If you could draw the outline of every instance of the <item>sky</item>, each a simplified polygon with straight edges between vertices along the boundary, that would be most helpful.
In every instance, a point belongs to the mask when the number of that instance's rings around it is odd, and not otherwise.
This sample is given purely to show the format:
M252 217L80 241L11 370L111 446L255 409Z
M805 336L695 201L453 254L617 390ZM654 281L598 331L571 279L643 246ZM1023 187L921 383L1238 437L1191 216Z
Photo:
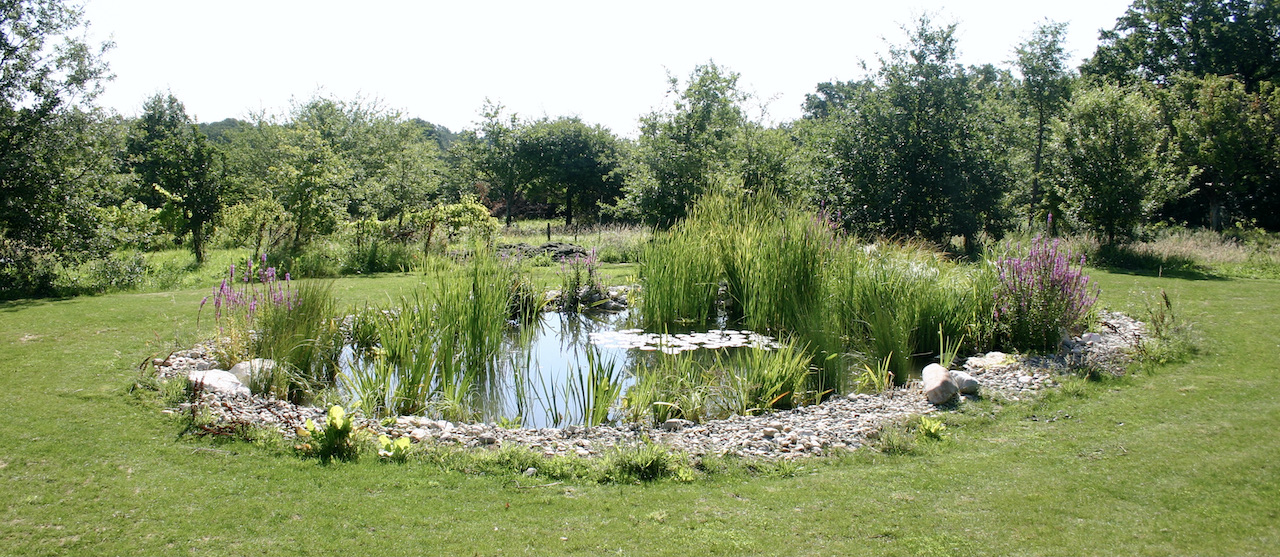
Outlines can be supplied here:
M740 75L739 87L753 95L752 116L770 124L799 118L804 97L823 81L860 79L878 67L880 57L907 40L903 27L926 15L939 24L956 23L961 63L1008 65L1015 47L1046 19L1069 23L1066 46L1075 66L1095 51L1099 29L1112 28L1129 4L1128 0L1019 1L959 0L787 0L783 2L672 0L517 1L265 0L83 0L90 41L115 41L106 58L115 76L95 103L128 116L137 115L147 97L171 91L197 121L209 122L261 113L279 115L317 95L346 100L360 99L459 131L474 127L486 98L525 118L573 116L635 138L640 116L669 107L668 75L685 80L697 65L711 61Z

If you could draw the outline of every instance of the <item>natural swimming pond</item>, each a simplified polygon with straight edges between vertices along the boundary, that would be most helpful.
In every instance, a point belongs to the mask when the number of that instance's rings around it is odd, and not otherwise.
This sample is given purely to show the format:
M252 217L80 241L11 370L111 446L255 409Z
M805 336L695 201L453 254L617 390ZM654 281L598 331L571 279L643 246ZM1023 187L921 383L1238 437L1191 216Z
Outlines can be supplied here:
M647 332L637 327L629 310L616 313L578 313L544 312L535 321L507 329L496 357L487 360L493 366L468 383L465 403L472 419L536 428L600 422L619 418L622 397L651 370L675 364L687 367L690 374L705 374L701 367L732 360L736 354L772 350L780 346L772 337L738 329L686 330L665 333ZM363 352L347 345L340 359L339 393L349 401L358 397L360 378L377 366L377 349ZM385 393L396 392L405 370L390 375ZM649 404L666 404L677 410L677 403L657 399ZM685 414L681 411L669 412L674 417Z

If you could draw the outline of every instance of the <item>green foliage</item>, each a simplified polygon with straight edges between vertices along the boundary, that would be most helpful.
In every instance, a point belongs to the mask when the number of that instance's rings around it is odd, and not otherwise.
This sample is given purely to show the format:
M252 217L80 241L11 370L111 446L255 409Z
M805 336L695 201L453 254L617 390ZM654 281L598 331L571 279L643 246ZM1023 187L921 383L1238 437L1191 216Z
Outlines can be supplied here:
M985 80L956 63L955 25L937 27L923 17L909 33L910 44L892 48L873 78L837 87L838 95L821 111L829 116L806 120L799 134L810 148L807 163L815 185L814 196L838 225L861 234L921 238L946 246L956 234L972 241L981 230L995 228L1000 219L998 201L1005 188L1006 178L996 157L1004 147L990 143L995 134L988 128L995 119L982 115L978 87Z
M636 380L627 390L623 402L624 415L627 421L634 423L646 423L657 426L670 419L684 419L700 422L714 415L715 376L698 363L688 354L664 355L659 358L657 365L642 363L634 373Z
M251 390L297 401L309 401L322 387L333 384L338 370L338 360L344 341L332 294L332 283L307 282L292 289L291 301L268 303L264 300L252 318L253 333L250 356L272 359L277 365L268 373L251 383Z
M381 459L391 462L403 463L408 459L411 449L411 440L407 437L399 437L393 441L387 435L380 435L378 439L379 443L379 447L378 454Z
M594 348L588 348L586 353L587 365L585 369L579 368L575 369L575 374L569 376L569 384L566 391L570 400L574 404L581 417L582 424L588 427L594 427L608 422L610 413L622 395L624 375L614 358L603 359Z
M895 374L890 369L893 362L892 353L883 359L879 360L874 368L864 361L863 369L854 380L857 390L869 394L876 394L884 392L893 387Z
M354 422L346 413L342 406L334 405L327 412L325 426L319 427L309 418L301 434L296 449L304 455L320 458L322 462L328 463L334 460L349 461L357 459L360 453L353 437Z
M650 482L678 475L685 466L685 458L680 454L671 452L668 448L646 441L644 442L616 448L605 455L599 474L602 481L608 483L627 483Z
M159 221L159 210L149 208L141 202L127 200L116 206L98 208L99 216L98 234L101 240L106 242L118 249L148 251L155 251L173 246L172 237L164 230Z
M1193 324L1185 319L1180 312L1176 310L1167 292L1162 288L1157 296L1142 295L1142 321L1146 327L1145 335L1136 341L1133 347L1139 360L1147 364L1161 365L1182 360L1198 351L1199 342Z
M500 227L500 222L490 215L489 211L473 197L466 195L457 203L439 205L408 214L409 225L424 239L424 250L430 251L436 241L442 245L465 234L472 241L491 246L495 235Z
M1235 223L1245 224L1252 220L1273 229L1280 223L1273 209L1280 197L1276 176L1280 176L1280 139L1276 136L1280 123L1280 90L1268 83L1251 93L1238 77L1209 75L1199 78L1175 75L1168 95L1166 111L1173 112L1171 139L1175 142L1179 172L1191 175L1193 190L1185 201L1164 209L1163 213L1177 219L1203 223L1216 231Z
M270 198L262 198L241 203L225 208L221 215L218 228L220 235L216 237L216 243L220 243L223 247L247 247L252 249L252 258L256 259L263 251L277 247L289 234L292 220L281 204Z
M1046 21L1037 27L1029 39L1017 47L1015 64L1022 76L1019 99L1034 121L1035 139L1031 172L1031 188L1028 202L1029 208L1027 218L1028 225L1043 221L1043 214L1041 183L1046 142L1050 137L1053 122L1058 118L1070 95L1071 74L1067 64L1067 54L1063 45L1067 28L1065 23Z
M377 346L372 349L372 361L360 360L338 378L348 405L359 407L369 416L386 414L411 415L431 411L447 419L458 421L474 419L478 412L476 395L483 382L495 374L504 336L511 316L520 314L522 305L527 303L518 284L523 282L519 268L499 262L491 253L476 251L465 265L459 268L445 266L436 270L425 288L419 288L409 297L400 299L399 307L380 310L364 310L356 320L369 344L376 338Z
M223 177L221 158L206 136L191 120L182 104L172 94L164 95L156 94L144 104L143 113L135 123L128 144L129 161L139 180L140 193L136 196L153 208L165 207L175 215L172 232L179 237L191 233L190 245L198 264L204 264L206 241L214 220L220 213L227 184Z
M519 132L517 154L521 165L525 167L525 179L531 182L527 197L553 202L563 208L565 226L573 225L575 216L585 216L588 220L597 217L602 206L614 205L621 194L622 184L621 160L622 146L613 134L599 125L589 126L577 118L562 117L555 120L541 119L526 125Z
M350 169L317 130L304 125L282 129L279 133L278 157L268 169L268 182L276 193L276 198L295 220L293 243L294 248L302 248L315 236L328 234L334 231L340 217L341 205L340 188L349 178Z
M1185 178L1175 175L1164 147L1167 132L1161 125L1154 105L1139 93L1110 84L1103 84L1077 93L1069 106L1059 132L1061 155L1065 162L1064 191L1071 215L1102 236L1107 243L1127 239L1133 234L1133 227L1160 204L1181 195L1186 185Z
M990 336L992 284L984 278L987 270L982 267L962 266L945 260L941 255L918 246L881 244L866 247L850 242L843 247L834 263L831 291L833 319L842 339L871 361L888 362L895 382L902 385L923 365L912 357L931 357L943 337L956 338L967 335L977 348Z
M945 434L946 424L942 418L931 418L927 416L920 416L918 423L915 427L916 431L928 438L935 440L941 440Z
M563 312L577 313L593 294L600 294L604 292L604 288L598 275L599 261L593 251L586 256L575 256L562 261L559 273L560 279L560 287L559 310Z
M1275 82L1280 75L1280 36L1276 32L1280 9L1272 2L1261 0L1194 0L1177 2L1165 0L1135 0L1111 29L1102 31L1096 53L1083 65L1082 72L1117 80L1144 80L1164 84L1177 73L1185 72L1198 77L1209 75L1237 75L1254 91L1264 81Z
M725 383L722 398L725 412L738 415L751 415L776 410L784 410L818 402L822 394L809 391L809 380L811 355L802 347L788 341L775 349L751 349L739 352L727 358L719 357L715 365L717 372Z
M669 94L675 97L670 110L650 114L641 118L641 132L636 153L639 164L626 187L626 198L622 205L623 212L635 215L651 225L670 226L685 216L687 208L700 196L742 181L740 173L735 173L740 147L739 138L748 122L742 105L748 97L738 88L739 75L712 62L695 67L683 90L677 77L669 76Z
M85 25L82 8L59 0L32 0L6 3L0 18L0 50L4 51L0 75L0 191L0 235L9 256L0 267L0 295L52 294L53 267L62 262L75 263L95 251L96 221L95 207L113 189L128 181L117 174L122 141L114 117L86 106L100 90L100 83L109 75L103 56L111 44L90 45L82 35Z

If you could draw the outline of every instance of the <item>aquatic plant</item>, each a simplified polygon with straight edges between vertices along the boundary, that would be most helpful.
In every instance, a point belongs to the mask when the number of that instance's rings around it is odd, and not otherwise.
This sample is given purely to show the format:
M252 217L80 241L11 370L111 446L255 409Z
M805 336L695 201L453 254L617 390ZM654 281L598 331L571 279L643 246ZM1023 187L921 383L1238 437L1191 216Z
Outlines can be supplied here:
M993 316L1001 336L1011 348L1045 350L1055 347L1064 334L1080 334L1093 318L1093 307L1098 295L1098 289L1083 272L1086 257L1073 255L1070 250L1062 247L1057 239L1052 240L1037 236L1030 244L1023 255L1017 246L1011 250L1014 254L997 259L995 265L999 282L994 293L994 307Z

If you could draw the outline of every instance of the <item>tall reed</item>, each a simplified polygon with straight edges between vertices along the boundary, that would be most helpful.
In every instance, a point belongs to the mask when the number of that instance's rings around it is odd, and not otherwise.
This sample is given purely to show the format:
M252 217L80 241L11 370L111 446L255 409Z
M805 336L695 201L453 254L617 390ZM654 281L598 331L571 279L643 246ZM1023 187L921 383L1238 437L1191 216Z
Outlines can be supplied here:
M405 414L432 412L447 419L464 420L480 415L480 401L486 389L495 382L504 334L512 317L521 315L526 303L518 268L501 262L489 251L478 250L463 266L435 266L430 287L417 289L412 295L401 299L399 308L381 311L385 318L375 320L379 345L370 368L346 374L344 386L349 405L358 402L367 412Z
M614 358L602 359L598 351L593 348L586 349L587 366L575 368L574 374L568 376L568 384L566 391L579 414L582 424L588 427L592 427L608 422L611 410L617 405L622 394L624 374Z
M679 323L707 324L716 317L719 286L720 264L714 253L711 239L681 226L656 238L644 249L640 271L641 293L640 315L644 328L660 329L667 325Z
M810 373L811 356L801 347L792 342L786 342L776 349L770 350L755 348L739 351L730 356L717 358L715 365L723 383L722 405L727 413L750 415L773 410L788 409L818 401L819 393L807 391L807 377Z
M957 338L981 330L987 329L982 311L991 295L974 269L946 261L941 255L920 246L887 244L864 246L847 241L842 249L832 277L832 317L846 343L861 353L866 362L887 362L896 383L903 384L923 365L922 361L932 356L942 337Z

